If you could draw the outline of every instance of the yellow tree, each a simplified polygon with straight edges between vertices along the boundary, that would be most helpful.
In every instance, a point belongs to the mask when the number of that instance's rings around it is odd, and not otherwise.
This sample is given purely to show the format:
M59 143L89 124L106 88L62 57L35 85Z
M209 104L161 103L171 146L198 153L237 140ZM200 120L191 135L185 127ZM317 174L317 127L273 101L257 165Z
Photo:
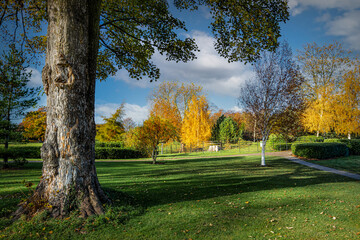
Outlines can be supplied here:
M329 132L334 125L333 104L333 100L328 97L321 97L321 98L308 102L307 107L304 111L301 121L305 129L311 132L316 132L318 137L320 132Z
M349 139L351 139L351 133L356 134L360 133L360 64L354 68L344 75L344 82L341 89L341 93L336 96L334 100L334 108L335 125L334 129L336 133L341 134L347 134Z
M182 142L186 144L189 147L195 147L200 146L200 143L204 142L209 140L211 136L211 129L210 112L208 103L205 96L193 96L189 103L188 108L185 112L185 114L181 130L181 136Z
M302 86L304 92L306 97L308 107L312 108L305 111L303 122L304 122L304 127L311 131L316 131L318 137L320 132L328 131L332 123L328 121L333 118L333 112L330 107L333 96L339 93L343 74L351 65L350 52L343 49L342 44L335 42L331 44L319 46L315 43L308 44L305 46L303 51L299 51L297 58L301 66L302 72L305 78L305 81Z
M164 82L155 89L150 96L151 106L152 106L150 111L151 115L157 116L168 120L174 125L179 137L181 131L181 127L185 113L188 108L188 104L193 96L199 96L202 91L202 87L194 84L186 84L182 83L180 86L177 82Z

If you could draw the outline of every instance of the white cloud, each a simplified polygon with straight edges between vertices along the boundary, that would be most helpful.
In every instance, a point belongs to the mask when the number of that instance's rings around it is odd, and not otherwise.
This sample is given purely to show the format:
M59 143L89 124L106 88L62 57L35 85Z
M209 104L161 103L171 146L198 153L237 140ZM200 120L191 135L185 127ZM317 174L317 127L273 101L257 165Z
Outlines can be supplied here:
M231 111L238 112L242 112L243 110L237 106L234 106L234 107L229 110Z
M288 4L290 8L292 15L294 16L301 13L307 9L314 8L321 10L334 9L338 9L347 11L358 8L360 7L360 1L358 0L340 0L342 1L336 0L289 0Z
M360 10L356 10L352 11L346 12L344 14L331 19L326 22L327 34L329 35L343 37L345 42L350 45L351 48L356 50L360 50Z
M26 72L30 72L31 70L31 77L29 83L28 82L29 87L37 87L42 86L42 75L40 71L34 68L29 67L29 68L26 69Z
M125 103L125 118L129 117L132 118L135 123L140 124L146 119L147 119L149 112L149 108L146 104L146 106L141 106L134 104ZM102 117L109 117L113 114L114 114L116 110L122 104L112 103L108 103L104 104L96 104L95 107L95 121L97 124L102 123L104 122Z
M226 96L232 96L237 97L238 93L238 88L241 83L252 76L251 66L238 62L234 63L230 63L225 59L219 56L214 47L214 38L203 32L195 31L189 36L195 38L200 50L197 54L197 59L187 63L178 62L180 63L166 61L164 56L156 53L153 58L154 63L160 68L161 76L159 81L169 81L192 82L203 86L204 90L209 93ZM152 83L150 84L148 80L137 81L129 78L124 70L117 74L116 79L121 80L138 87L147 88L151 88L157 85Z

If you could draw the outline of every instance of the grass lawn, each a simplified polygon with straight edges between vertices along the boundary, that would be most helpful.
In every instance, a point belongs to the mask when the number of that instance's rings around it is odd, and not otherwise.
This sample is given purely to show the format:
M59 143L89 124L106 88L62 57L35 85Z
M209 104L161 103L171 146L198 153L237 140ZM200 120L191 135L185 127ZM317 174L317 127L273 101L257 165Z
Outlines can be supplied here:
M268 167L260 167L259 156L223 158L165 161L165 164L152 165L147 162L97 162L97 170L102 187L111 195L114 203L112 207L108 207L105 215L84 219L78 218L78 212L63 220L48 219L46 214L39 215L30 221L20 220L14 223L9 220L9 212L13 211L26 189L21 183L23 179L37 183L41 174L41 163L30 163L25 170L0 170L0 238L9 239L161 239L306 239L360 239L360 186L358 181L305 167L277 157L267 157Z
M352 155L354 156L342 157L333 159L319 160L314 161L312 160L308 162L310 162L328 167L334 168L340 170L342 170L358 174L360 174L360 156Z

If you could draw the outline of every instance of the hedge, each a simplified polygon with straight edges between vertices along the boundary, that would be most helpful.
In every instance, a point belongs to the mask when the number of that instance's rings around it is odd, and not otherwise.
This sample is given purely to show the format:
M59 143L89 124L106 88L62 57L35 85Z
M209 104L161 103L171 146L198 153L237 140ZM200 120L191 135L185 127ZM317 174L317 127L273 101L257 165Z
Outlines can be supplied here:
M311 136L302 136L297 138L296 141L297 142L324 142L324 138L322 137L318 137L310 135Z
M16 159L14 158L41 158L41 154L40 147L28 146L30 147L23 146L21 147L10 147L6 150L5 148L0 148L0 158L4 158L7 154L8 158Z
M95 158L98 159L123 159L138 158L143 157L143 154L139 151L133 150L131 149L102 147L96 147L95 150ZM8 158L14 159L17 158L41 158L41 152L39 147L33 147L35 146L29 147L23 146L21 147L10 147L7 151L3 148L0 148L0 158L4 158L7 154Z
M333 142L342 143L346 144L346 145L349 149L350 154L353 155L360 155L360 139L336 139L332 138L334 139L326 139L325 142Z
M143 157L143 154L139 151L130 149L118 148L101 148L99 147L95 149L95 158L98 159L127 159L138 158Z
M124 148L124 146L123 142L96 142L95 144L95 148Z
M275 144L273 145L273 149L279 151L290 150L292 145L291 143L278 143L280 144Z
M298 144L292 144L291 148L293 155L301 157L319 159L324 159L343 156L348 156L349 154L349 150L347 146L345 144L341 143L302 143Z

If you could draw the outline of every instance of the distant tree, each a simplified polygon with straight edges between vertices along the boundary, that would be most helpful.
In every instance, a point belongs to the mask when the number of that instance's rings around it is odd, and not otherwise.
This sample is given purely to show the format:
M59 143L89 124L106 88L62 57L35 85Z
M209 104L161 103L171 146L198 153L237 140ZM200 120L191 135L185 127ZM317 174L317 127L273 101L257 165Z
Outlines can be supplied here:
M128 117L129 118L125 118L123 121L123 125L125 132L127 132L136 127L136 123L134 122L132 118Z
M302 122L303 112L304 114L305 105L299 105L297 106L292 106L288 108L282 113L279 116L277 120L274 124L272 132L276 134L280 134L284 137L286 141L290 141L295 138L302 135L304 132L304 127Z
M181 128L184 118L185 112L188 108L189 103L193 96L200 96L202 93L202 87L194 84L186 84L182 83L181 85L176 82L164 82L154 89L150 97L151 107L150 113L153 115L158 116L162 118L167 119L177 128L178 138L181 134Z
M25 58L22 53L15 49L15 46L11 46L9 52L3 54L0 60L0 120L3 127L2 133L5 149L9 148L8 147L11 135L16 131L17 127L13 123L14 120L20 118L25 114L26 110L34 106L38 102L39 96L40 88L29 88L27 85L30 80L31 72L26 72ZM8 160L5 156L4 161L4 166L8 167Z
M211 131L211 141L214 141L219 142L220 140L220 126L222 122L226 119L226 118L223 114L219 116L216 121L212 126ZM212 117L213 119L213 116Z
M150 118L144 121L143 126L138 128L137 132L135 132L136 144L140 145L140 148L146 150L150 153L152 158L153 164L156 164L157 154L158 156L157 148L160 143L163 142L165 143L176 136L176 129L169 120L161 118L157 116L150 116Z
M348 136L348 139L351 139L351 134L360 134L360 65L358 65L352 70L351 70L344 75L344 81L341 87L341 92L334 97L333 109L334 123L334 129L337 134L344 134Z
M297 57L300 64L302 73L305 78L302 88L307 101L308 108L305 112L303 121L307 130L316 132L317 136L319 136L320 132L326 132L330 130L331 126L329 119L332 110L330 106L331 105L332 97L339 92L343 74L348 71L351 64L351 52L345 50L340 43L335 42L333 43L320 46L315 43L307 44L301 52L300 50Z
M27 139L30 139L40 141L44 141L45 134L46 128L46 107L42 107L37 110L28 112L25 117L22 121L20 125L23 127L23 137Z
M292 59L292 53L290 48L287 43L282 43L278 49L274 53L265 52L260 60L256 61L254 65L255 75L254 79L247 80L240 90L239 103L240 107L251 114L254 118L261 131L263 145L261 157L261 165L265 167L265 148L268 137L275 123L278 119L280 115L293 105L298 105L302 104L302 95L300 89L303 80L294 61Z
M102 118L105 122L104 124L98 125L96 139L101 142L105 142L122 141L122 135L125 131L125 129L123 123L123 119L125 114L124 109L124 104L121 104L121 105L112 116L108 118L104 117Z
M183 143L188 147L200 147L204 141L208 141L211 136L211 127L209 106L204 95L199 97L193 96L188 106L188 108L185 112L184 118L181 131L181 138Z
M231 118L230 117L226 117L221 123L219 127L219 134L220 140L226 143L234 143L238 141L240 136L239 127L237 123Z

